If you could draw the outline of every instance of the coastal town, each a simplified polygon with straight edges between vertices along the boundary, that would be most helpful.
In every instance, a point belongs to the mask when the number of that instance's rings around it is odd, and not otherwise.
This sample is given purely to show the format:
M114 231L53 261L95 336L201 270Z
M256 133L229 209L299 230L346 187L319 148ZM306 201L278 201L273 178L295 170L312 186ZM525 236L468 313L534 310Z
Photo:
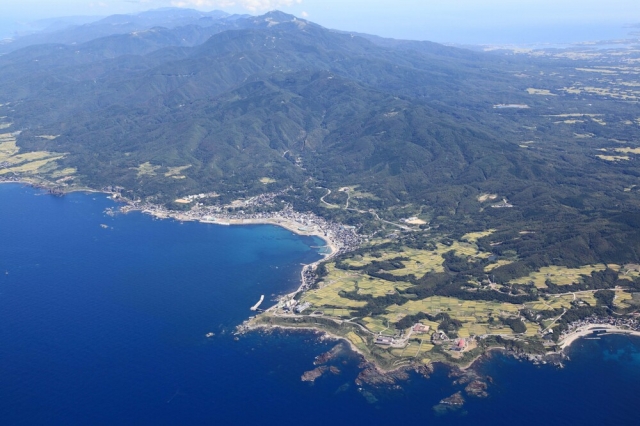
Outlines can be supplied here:
M140 211L158 218L171 218L181 221L194 221L222 225L248 225L267 224L280 226L300 235L310 235L319 237L327 243L328 252L322 253L333 256L356 249L361 244L361 238L356 232L355 228L326 220L309 212L295 212L290 204L285 204L280 211L251 213L245 212L242 208L253 207L272 203L277 194L263 194L242 203L242 207L231 209L221 206L208 206L197 204L187 211L181 212L172 211L163 206L141 201L129 201L118 210L123 213L134 211Z
M569 324L566 330L560 335L559 346L563 349L571 345L576 339L590 335L596 337L603 334L610 333L630 334L640 336L640 323L637 316L622 318L609 317L603 318L596 316L592 316L583 320L577 321Z

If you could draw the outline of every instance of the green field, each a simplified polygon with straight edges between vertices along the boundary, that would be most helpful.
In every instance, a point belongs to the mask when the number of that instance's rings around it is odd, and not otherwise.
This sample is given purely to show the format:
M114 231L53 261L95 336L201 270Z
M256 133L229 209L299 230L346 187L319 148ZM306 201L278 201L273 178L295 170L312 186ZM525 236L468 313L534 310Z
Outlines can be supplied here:
M563 294L546 294L541 290L538 300L521 304L482 300L465 300L454 297L432 296L420 299L416 294L404 292L415 285L407 281L393 281L367 275L365 271L367 266L399 258L405 267L378 271L400 278L412 275L419 279L429 272L445 272L445 254L454 251L458 258L478 261L490 255L477 248L478 239L491 236L495 230L467 233L458 241L434 244L435 250L418 249L407 247L380 250L376 250L376 242L368 243L366 253L341 260L348 266L362 268L357 270L338 269L332 261L326 265L327 273L319 284L320 288L304 293L302 300L312 303L314 310L321 310L327 315L346 319L357 317L356 309L366 305L367 301L349 299L344 295L355 292L360 295L381 299L392 295L397 300L398 295L407 301L385 306L379 314L367 316L358 320L371 334L387 333L392 334L398 333L397 323L405 317L423 313L431 315L446 314L452 319L460 322L461 326L456 331L457 337L470 338L477 336L497 335L523 339L539 339L540 325L524 320L526 331L521 334L515 333L503 320L521 317L520 311L525 308L535 311L570 310L578 300L596 307L595 290ZM631 280L640 274L640 265L614 265L594 264L575 268L560 266L549 266L541 268L525 277L514 280L508 284L526 284L533 282L539 290L547 289L546 280L565 286L580 282L583 277L610 268ZM428 355L434 348L430 340L432 335L440 326L439 322L422 319L421 323L429 327L428 333L412 333L405 347L386 348L381 352L401 363L408 359L424 359L428 362L443 357L441 353ZM632 294L616 289L615 306L621 309L631 307ZM514 260L499 259L483 266L485 272L510 263ZM360 336L351 333L350 339L356 346L367 345ZM470 291L483 291L476 281L468 280L474 285ZM553 324L555 317L543 322L544 328ZM459 360L460 354L448 355ZM522 230L521 235L530 233ZM408 327L404 332L411 332Z
M329 316L340 317L349 318L353 316L352 312L348 309L334 308L324 308L324 306L321 310L324 314Z
M59 168L56 161L65 157L65 154L56 153L45 151L37 151L22 153L16 143L15 135L8 133L0 134L0 162L9 164L10 165L0 169L0 175L9 175L14 174L32 176L40 175L44 177L50 174L52 178L58 178L75 174L76 168L65 168L63 173Z
M532 273L526 277L516 279L511 281L510 284L527 284L532 281L537 288L547 288L546 281L548 280L557 285L569 285L578 283L583 276L589 276L592 272L596 272L606 270L607 266L603 264L597 264L595 265L588 265L578 268L569 268L562 266L555 266L543 267L538 271Z
M490 256L490 253L479 251L475 242L479 238L490 235L493 231L485 231L487 232L468 234L464 236L469 242L456 241L449 245L438 243L435 250L420 250L404 247L400 250L395 250L381 251L377 257L372 255L359 256L345 260L344 263L350 266L359 267L363 267L377 261L380 262L400 257L407 258L410 260L403 260L404 268L385 271L388 273L397 276L406 276L412 274L419 278L428 272L444 272L444 260L443 255L453 250L457 256L475 258L486 258Z
M485 272L489 272L501 266L507 265L513 263L513 261L502 259L495 262L485 266L484 270Z
M459 319L463 322L479 321L488 318L489 314L498 315L510 315L518 312L521 306L504 303L484 301L469 301L446 297L439 296L435 296L420 300L411 300L401 306L395 305L390 306L387 311L394 314L401 314L402 316L411 315L421 312L427 312L434 315L443 312L447 313L453 318Z
M352 292L358 290L358 294L371 295L378 297L395 292L399 289L407 289L411 284L400 282L392 282L370 277L359 273L356 271L346 271L335 268L333 265L328 265L329 275L320 289L310 291L305 294L303 300L312 303L314 307L332 306L356 308L364 306L367 302L359 301L354 301L340 296L340 292Z
M476 243L479 239L492 235L497 230L493 229L492 229L480 232L467 233L460 239L463 241L467 241L470 243Z
M389 329L387 325L387 321L382 318L376 318L366 317L361 320L364 322L367 329L374 333L380 333L384 331Z

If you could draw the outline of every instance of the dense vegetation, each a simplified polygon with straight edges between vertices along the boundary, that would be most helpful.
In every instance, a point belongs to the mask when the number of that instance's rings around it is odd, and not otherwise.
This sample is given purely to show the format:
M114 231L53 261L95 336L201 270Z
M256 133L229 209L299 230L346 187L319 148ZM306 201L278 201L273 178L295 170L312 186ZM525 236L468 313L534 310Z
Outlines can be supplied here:
M442 338L482 336L469 354L497 345L531 353L545 353L573 322L591 317L624 316L637 311L640 298L640 172L638 168L640 127L639 53L633 50L543 51L520 55L508 51L485 53L422 42L381 39L374 36L333 31L277 11L255 17L167 9L130 17L116 16L90 24L29 36L0 47L0 178L38 175L58 187L118 188L124 196L187 211L192 206L177 198L204 192L211 196L197 201L235 211L232 201L266 193L274 203L246 203L246 213L276 210L285 204L358 229L363 245L318 266L312 288L295 296L314 314L266 316L266 321L299 321L342 331L353 344L392 366L397 358L469 361ZM423 322L405 347L381 348L374 345L374 336L383 333L400 336L417 322Z
M61 44L33 45L0 56L0 99L2 114L21 132L17 144L24 150L69 153L60 163L77 169L76 183L96 187L121 185L128 196L167 204L182 195L204 192L220 193L220 202L294 186L284 198L298 209L356 226L365 234L380 231L381 226L368 211L372 209L391 222L417 214L428 224L403 240L408 246L427 247L434 232L455 238L471 230L498 229L494 234L478 241L483 250L513 261L492 271L494 281L502 283L552 264L574 266L600 262L621 264L640 261L640 195L636 186L640 172L636 166L640 111L637 102L609 96L560 90L573 84L599 84L605 75L581 70L595 65L585 59L543 58L474 52L425 42L404 42L333 31L276 11L260 17L198 16L146 17L144 32L133 19L128 34L105 33L105 22L49 37ZM485 265L450 256L446 259L447 273L411 278L417 297L439 294L522 302L533 297L525 288L472 295L459 289L469 275L477 275ZM351 199L352 210L326 208L319 200L327 187L335 190L325 201L344 207L347 196L334 189L354 185L363 196ZM580 288L610 288L616 279L607 272L575 284ZM627 160L613 161L598 157L603 151L620 147L631 149ZM389 278L391 265L376 265L368 274ZM504 197L513 208L491 208ZM529 94L527 88L548 89L548 95ZM528 107L494 108L499 104L523 104ZM183 166L179 180L168 171ZM482 194L494 194L498 198L481 201Z

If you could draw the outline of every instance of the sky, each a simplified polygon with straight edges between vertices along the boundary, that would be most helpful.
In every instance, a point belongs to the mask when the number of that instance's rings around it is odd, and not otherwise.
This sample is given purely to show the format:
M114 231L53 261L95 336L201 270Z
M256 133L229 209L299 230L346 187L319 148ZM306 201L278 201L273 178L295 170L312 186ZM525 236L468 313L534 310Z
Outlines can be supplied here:
M117 13L134 13L160 7L188 7L206 11L218 9L233 13L261 14L269 10L278 9L312 21L330 28L374 34L387 37L467 44L568 42L619 38L632 30L624 26L640 23L640 1L636 0L264 0L0 0L0 27L5 31L17 22L22 23L38 19L63 16L86 15L106 16Z

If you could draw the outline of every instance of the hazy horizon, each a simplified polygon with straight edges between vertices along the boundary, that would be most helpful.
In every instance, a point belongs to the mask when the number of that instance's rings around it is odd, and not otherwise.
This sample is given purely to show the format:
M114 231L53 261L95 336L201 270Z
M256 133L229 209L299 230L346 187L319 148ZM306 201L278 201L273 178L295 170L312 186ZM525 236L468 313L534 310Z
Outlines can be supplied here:
M10 37L17 31L28 31L30 23L44 19L74 16L91 16L96 19L118 13L131 14L164 7L184 7L203 11L220 10L230 13L262 14L270 10L277 9L333 29L367 33L386 37L463 44L506 44L565 43L622 38L640 30L630 27L640 21L640 7L631 0L612 0L606 3L592 0L554 2L547 0L512 2L505 0L458 0L445 4L429 1L399 0L393 3L380 0L350 0L346 2L331 0L128 0L109 1L65 0L47 1L43 0L24 0L20 3L3 6L3 16L0 20L0 37Z

